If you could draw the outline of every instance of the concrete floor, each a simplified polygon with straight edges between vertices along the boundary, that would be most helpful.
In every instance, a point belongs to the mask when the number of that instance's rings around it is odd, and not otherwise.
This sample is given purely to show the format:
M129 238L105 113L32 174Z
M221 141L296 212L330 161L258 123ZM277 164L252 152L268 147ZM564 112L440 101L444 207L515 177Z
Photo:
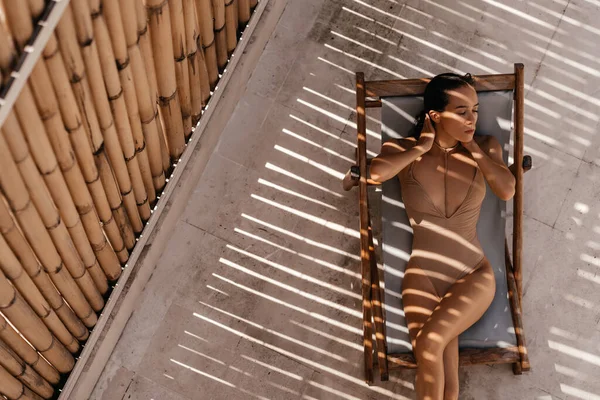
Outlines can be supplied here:
M599 133L600 41L600 0L463 0L459 1L401 0L271 0L262 19L276 19L266 47L250 50L261 54L246 87L237 87L240 97L202 174L154 272L94 392L93 399L414 399L413 371L393 372L389 381L369 387L363 382L362 365L357 192L342 192L339 180L352 162L355 144L354 109L354 71L364 71L368 80L427 76L446 71L481 73L512 73L514 61L526 64L526 153L534 157L534 169L525 176L524 265L524 321L533 371L515 377L508 365L461 368L461 399L600 399L600 137ZM380 144L370 136L369 150L377 152ZM368 128L379 131L376 112Z

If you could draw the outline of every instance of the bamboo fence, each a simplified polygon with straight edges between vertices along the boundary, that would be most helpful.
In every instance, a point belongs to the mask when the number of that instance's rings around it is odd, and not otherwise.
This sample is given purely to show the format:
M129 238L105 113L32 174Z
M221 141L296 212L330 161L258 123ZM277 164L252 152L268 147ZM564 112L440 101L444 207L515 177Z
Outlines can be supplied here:
M117 280L165 185L200 119L257 1L229 0L79 0L63 1L54 29L46 26L58 7L55 0L0 0L0 89L0 98L13 98L0 107L0 227L0 399L48 399L56 396L63 374L69 373ZM38 58L22 73L31 47L40 49ZM51 31L40 40L43 29Z

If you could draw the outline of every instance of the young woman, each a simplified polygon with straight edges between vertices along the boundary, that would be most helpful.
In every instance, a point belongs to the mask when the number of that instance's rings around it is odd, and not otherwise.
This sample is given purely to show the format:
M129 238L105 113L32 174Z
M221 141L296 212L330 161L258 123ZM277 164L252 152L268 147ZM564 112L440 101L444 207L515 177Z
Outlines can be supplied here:
M485 180L496 195L503 200L509 200L515 193L515 178L503 162L501 146L493 136L474 136L479 103L471 75L442 74L433 78L427 85L424 95L424 110L419 118L413 137L387 142L382 146L381 153L373 159L370 168L371 179L380 182L396 178L400 180L404 204L413 230L413 247L402 284L402 300L417 363L416 390L418 399L439 400L458 399L459 388L458 369L458 336L480 318L492 302L495 292L494 272L484 254L476 233L476 227L486 190Z

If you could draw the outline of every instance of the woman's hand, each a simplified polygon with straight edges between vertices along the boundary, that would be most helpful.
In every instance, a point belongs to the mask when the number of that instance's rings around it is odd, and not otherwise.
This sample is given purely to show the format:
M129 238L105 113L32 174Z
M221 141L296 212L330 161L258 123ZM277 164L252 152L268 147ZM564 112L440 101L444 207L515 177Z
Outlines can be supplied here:
M470 141L466 142L461 142L462 146L470 152L472 153L478 151L476 150L480 148L479 147L478 143L474 140L474 136Z
M428 113L426 113L424 122L423 127L421 131L419 139L416 144L416 147L421 149L425 153L429 151L432 148L435 137L435 129L432 124Z

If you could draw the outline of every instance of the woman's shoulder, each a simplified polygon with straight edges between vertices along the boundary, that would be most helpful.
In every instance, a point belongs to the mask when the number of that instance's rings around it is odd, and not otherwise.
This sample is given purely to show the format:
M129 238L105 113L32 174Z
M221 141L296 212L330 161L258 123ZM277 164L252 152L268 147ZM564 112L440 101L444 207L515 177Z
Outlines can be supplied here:
M489 154L491 152L502 152L502 147L500 143L496 137L492 135L479 135L474 137L474 139L483 151Z

